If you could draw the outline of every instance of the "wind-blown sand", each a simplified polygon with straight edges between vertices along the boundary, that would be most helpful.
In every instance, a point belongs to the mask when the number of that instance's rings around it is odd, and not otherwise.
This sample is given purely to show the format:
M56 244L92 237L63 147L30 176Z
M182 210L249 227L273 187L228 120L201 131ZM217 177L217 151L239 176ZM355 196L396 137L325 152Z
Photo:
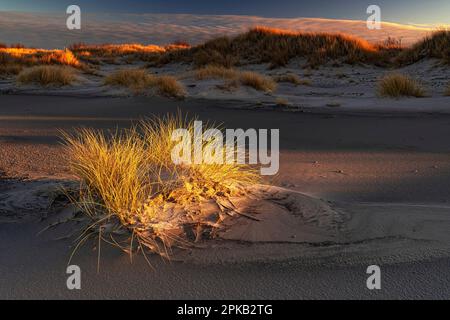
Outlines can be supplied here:
M443 137L450 135L450 116L419 113L397 113L394 117L378 113L347 114L343 113L295 113L279 111L236 109L236 102L189 99L183 102L154 98L105 98L87 99L68 97L22 96L0 96L0 170L2 174L0 185L0 275L0 296L6 298L259 298L449 298L450 228L450 208L448 195L450 190L450 147ZM36 236L43 229L70 216L70 212L63 210L54 188L60 183L73 184L59 143L58 130L80 125L101 128L127 127L132 119L175 111L179 108L203 119L222 122L228 127L281 128L281 172L273 181L274 187L256 189L251 201L236 198L235 205L260 221L239 215L227 220L226 227L215 240L202 241L194 250L174 250L174 262L168 263L155 256L150 257L154 272L139 255L130 263L128 255L106 245L101 247L100 274L96 273L98 252L91 241L78 251L72 263L80 265L83 271L81 292L71 292L65 288L65 269L71 249L71 239L62 239L81 227L80 223L69 222ZM383 291L371 292L365 288L366 268L372 264L380 264L383 274Z

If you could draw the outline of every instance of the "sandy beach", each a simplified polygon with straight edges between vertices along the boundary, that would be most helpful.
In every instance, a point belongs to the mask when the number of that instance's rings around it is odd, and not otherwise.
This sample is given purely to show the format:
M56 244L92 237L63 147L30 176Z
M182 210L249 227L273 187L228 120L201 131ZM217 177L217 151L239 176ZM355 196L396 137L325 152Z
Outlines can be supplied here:
M450 116L438 110L424 112L419 108L390 112L360 108L303 108L294 112L288 108L263 108L255 102L193 97L182 101L153 97L82 97L64 94L54 95L0 95L0 213L0 274L0 297L5 298L41 298L209 299L381 299L450 299L448 267L450 263L450 197L450 147L445 139L450 133ZM141 256L136 256L131 264L127 255L105 244L101 248L100 273L97 273L97 249L95 243L89 242L80 249L72 261L83 268L83 289L75 293L67 290L65 270L71 250L71 239L55 239L67 236L74 227L73 222L37 235L45 227L64 218L66 213L47 209L52 204L51 189L61 183L74 183L61 147L60 131L82 126L104 129L125 128L142 118L174 112L179 109L200 119L215 121L231 128L280 128L281 168L278 175L270 179L279 194L278 205L292 210L274 210L276 215L270 215L272 202L266 202L259 222L246 220L229 234L203 244L202 248L177 252L170 263L151 255L152 271ZM383 290L374 293L366 288L366 268L373 264L379 265L383 273ZM303 231L294 236L292 229Z

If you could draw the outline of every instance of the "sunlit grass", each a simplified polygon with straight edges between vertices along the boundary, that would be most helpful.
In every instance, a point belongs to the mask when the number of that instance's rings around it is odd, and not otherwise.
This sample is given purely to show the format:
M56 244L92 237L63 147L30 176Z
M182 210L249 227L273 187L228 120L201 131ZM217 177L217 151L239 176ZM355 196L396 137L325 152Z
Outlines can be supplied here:
M115 71L107 76L104 81L105 85L120 86L125 87L135 92L141 92L148 88L151 84L152 78L145 70L141 69L124 69Z
M0 64L6 65L7 64L18 64L26 66L31 66L52 64L57 65L64 65L79 68L83 67L82 63L78 60L70 50L51 50L27 48L0 48Z
M261 74L256 72L246 71L241 71L236 69L223 67L221 66L209 65L196 70L195 71L195 76L197 80L217 79L221 79L228 80L230 86L236 87L240 84L246 86L248 86L260 91L271 92L275 91L277 87L276 82L270 77Z
M70 161L71 170L80 180L80 191L78 196L72 199L77 206L92 219L92 223L86 232L108 234L127 232L131 237L135 237L143 247L159 254L166 255L166 248L174 242L173 229L183 227L178 223L208 224L204 217L193 212L193 205L199 205L204 201L214 201L218 203L224 199L245 193L247 187L258 182L260 178L255 168L246 165L234 163L228 164L175 164L172 160L172 151L176 143L172 139L172 134L175 129L184 128L193 133L195 124L178 115L144 121L133 129L110 133L87 129L81 129L72 134L64 134L66 148ZM167 207L180 209L178 214L167 215ZM132 239L126 242L126 246L132 247ZM207 147L212 142L202 142L203 147ZM210 124L205 129L214 127ZM221 152L225 153L225 147Z
M182 98L186 96L186 91L184 87L175 77L166 75L160 76L154 76L152 80L152 85L156 87L158 94L163 96L175 98Z

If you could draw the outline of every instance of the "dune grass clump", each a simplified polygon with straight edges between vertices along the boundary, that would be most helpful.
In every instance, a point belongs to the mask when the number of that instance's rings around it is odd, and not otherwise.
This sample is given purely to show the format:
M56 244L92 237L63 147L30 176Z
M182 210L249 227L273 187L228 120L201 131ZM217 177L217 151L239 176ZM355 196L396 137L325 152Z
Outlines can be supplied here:
M242 71L231 68L227 68L222 66L209 65L196 70L195 69L194 75L197 80L218 79L223 79L228 81L223 87L232 88L236 88L240 85L247 86L251 87L259 91L262 91L270 93L276 90L277 86L276 82L270 77L261 74L256 72L248 71Z
M10 47L8 48L0 48L0 64L17 64L25 67L45 65L56 65L69 66L80 69L87 68L84 64L80 62L73 52L67 49L65 50L50 50L19 47Z
M169 97L180 98L185 97L186 92L182 84L173 76L157 76L149 74L144 69L125 69L116 71L106 77L104 83L108 85L126 87L136 94L141 94L150 89L156 89L157 93L163 96Z
M245 194L247 187L259 181L259 176L255 168L237 163L219 164L176 164L172 159L172 152L177 142L172 140L172 134L176 128L185 128L189 133L194 133L194 123L176 115L146 121L131 129L113 133L109 133L88 129L82 129L73 134L65 134L65 143L67 152L70 158L70 169L80 180L79 194L71 199L74 203L92 222L83 234L82 241L93 235L99 235L99 240L105 239L118 245L127 252L133 252L133 241L136 241L144 254L144 248L167 257L170 246L183 244L189 241L180 234L189 226L200 226L217 227L221 220L211 221L210 217L202 216L200 206L204 202L216 203L219 208L230 205L226 200L233 196ZM207 148L212 142L203 142L202 147ZM126 239L117 240L121 236ZM225 152L225 148L219 152Z
M290 83L296 85L296 86L301 85L311 85L311 81L309 80L303 80L297 75L292 73L288 73L288 74L274 76L273 79L278 83Z
M17 77L17 81L22 84L37 84L43 86L62 86L71 85L76 79L75 71L71 68L63 66L36 66L30 68L24 69Z
M152 85L157 88L157 93L162 96L174 98L182 98L186 96L186 91L184 87L175 77L166 75L164 76L157 76L153 77Z
M394 98L405 97L425 97L425 92L418 82L411 78L407 76L400 74L390 74L381 79L378 85L378 94L383 97L390 97Z
M260 74L255 72L246 71L241 73L239 79L242 85L248 86L260 91L264 91L265 92L270 93L276 90L277 86L276 82L269 77Z
M109 75L104 79L104 83L107 85L125 87L137 93L143 91L151 85L152 78L145 70L141 69L125 69L121 70L117 70Z

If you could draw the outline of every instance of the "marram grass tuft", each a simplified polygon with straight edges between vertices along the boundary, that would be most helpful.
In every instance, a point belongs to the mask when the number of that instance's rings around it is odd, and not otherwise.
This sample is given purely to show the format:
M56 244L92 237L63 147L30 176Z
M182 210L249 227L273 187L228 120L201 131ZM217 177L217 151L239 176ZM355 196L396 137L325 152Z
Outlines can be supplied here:
M168 258L171 245L182 245L187 241L173 231L182 228L184 224L199 225L212 223L197 213L203 202L213 202L219 204L234 196L245 195L247 187L260 182L260 177L256 167L237 163L219 164L174 164L171 154L176 142L172 141L172 133L175 129L184 128L190 133L194 133L194 121L190 121L178 114L143 121L133 128L119 132L110 133L89 129L79 129L73 134L64 134L65 146L70 158L71 171L81 180L79 194L71 199L78 208L89 217L92 223L84 234L98 235L100 239L111 238L107 241L118 245L119 241L114 240L116 235L129 235L120 247L127 252L132 252L133 240L138 241L143 254L145 248ZM203 142L203 148L212 142ZM214 127L207 124L205 130ZM221 152L225 153L225 145Z

